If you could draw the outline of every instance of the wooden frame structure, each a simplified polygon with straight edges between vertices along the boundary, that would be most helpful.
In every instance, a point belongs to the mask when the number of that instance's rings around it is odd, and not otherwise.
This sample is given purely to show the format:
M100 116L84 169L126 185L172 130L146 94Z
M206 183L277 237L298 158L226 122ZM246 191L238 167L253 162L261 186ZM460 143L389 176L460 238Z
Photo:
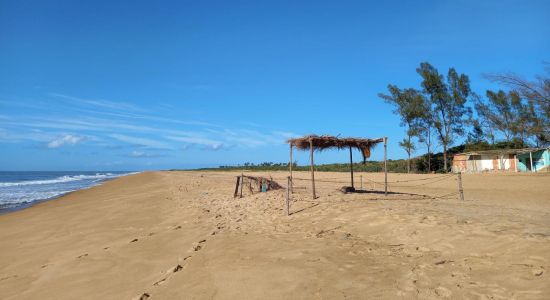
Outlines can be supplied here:
M342 138L331 136L326 136L308 135L300 138L289 139L288 142L290 146L290 161L289 165L290 175L290 192L292 192L292 187L293 183L292 178L292 168L293 160L292 158L293 148L310 151L310 166L312 190L313 199L317 198L316 197L314 163L314 150L323 150L335 148L338 149L349 149L350 163L351 186L354 190L353 165L353 157L352 152L353 148L358 149L363 154L363 161L370 157L371 151L373 147L382 142L384 143L384 161L385 183L385 193L387 196L387 137L375 139L355 138Z

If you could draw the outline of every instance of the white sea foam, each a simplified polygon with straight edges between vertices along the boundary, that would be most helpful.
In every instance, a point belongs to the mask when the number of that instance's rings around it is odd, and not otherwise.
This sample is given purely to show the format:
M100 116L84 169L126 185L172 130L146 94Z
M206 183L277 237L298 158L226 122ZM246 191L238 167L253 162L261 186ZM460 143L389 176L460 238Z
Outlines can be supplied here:
M15 182L0 182L0 187L24 186L29 185L37 185L52 184L68 182L74 181L85 180L101 180L118 177L124 175L128 174L118 174L106 173L102 174L98 173L95 175L85 175L63 176L54 179L42 180L34 180Z
M28 192L15 194L5 195L7 196L0 195L0 205L5 206L10 206L17 205L34 202L34 201L51 199L74 191L75 190L60 190L58 191L52 191L32 192Z
M137 171L132 173L102 173L74 175L66 175L50 179L33 180L29 180L14 182L0 182L0 209L3 207L13 207L36 201L45 200L57 197L73 191L89 188L97 185L104 181L118 177L138 173Z

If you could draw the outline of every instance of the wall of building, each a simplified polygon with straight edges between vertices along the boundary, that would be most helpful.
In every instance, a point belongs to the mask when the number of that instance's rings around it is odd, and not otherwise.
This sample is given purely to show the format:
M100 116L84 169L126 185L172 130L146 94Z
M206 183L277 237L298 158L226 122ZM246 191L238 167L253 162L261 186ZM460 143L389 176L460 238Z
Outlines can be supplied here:
M550 155L548 149L544 149L531 153L533 161L533 171L537 172L540 171L545 170L550 167ZM523 153L518 155L518 171L525 172L531 172L530 155L529 153Z
M506 171L515 171L516 163L515 158L513 154L495 155L497 154L469 155L458 154L453 157L452 171L456 173L459 172L474 172L493 171L497 170Z

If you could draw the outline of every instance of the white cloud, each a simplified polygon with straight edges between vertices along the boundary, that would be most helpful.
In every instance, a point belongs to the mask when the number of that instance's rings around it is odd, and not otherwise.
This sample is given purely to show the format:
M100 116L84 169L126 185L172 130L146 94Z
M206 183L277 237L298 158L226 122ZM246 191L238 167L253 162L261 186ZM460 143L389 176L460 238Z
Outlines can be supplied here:
M82 136L72 135L68 134L70 135L65 135L57 138L49 142L47 145L48 148L58 148L64 145L75 145L85 140L86 138Z
M73 103L77 103L95 107L118 110L127 111L141 111L141 109L134 105L118 101L116 102L104 100L88 99L61 94L55 93L50 93L49 95L57 98L71 101Z
M175 141L182 142L190 144L201 145L213 150L218 150L222 148L223 147L223 143L219 141L207 138L193 134L194 135L180 136L165 136L165 138Z
M167 143L151 139L145 138L133 137L125 135L119 134L111 134L110 137L118 140L124 142L137 146L139 146L157 149L170 149L170 150L174 149L172 146Z
M160 154L156 154L148 153L141 151L133 151L127 156L134 158L150 158L161 157L165 155Z

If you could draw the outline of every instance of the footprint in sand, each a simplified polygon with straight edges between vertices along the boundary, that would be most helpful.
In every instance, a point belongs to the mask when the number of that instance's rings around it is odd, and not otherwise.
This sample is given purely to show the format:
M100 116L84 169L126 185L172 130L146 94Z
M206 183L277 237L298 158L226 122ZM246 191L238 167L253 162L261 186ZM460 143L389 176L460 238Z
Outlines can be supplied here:
M144 293L137 299L141 300L145 300L149 298L150 298L150 294L148 293Z
M158 281L153 284L154 286L158 286L165 282L167 279L168 278L164 278Z
M202 245L200 245L206 242L206 240L202 240L200 241L193 246L193 250L196 251L198 251L202 249Z
M82 258L88 256L88 254L86 253L84 254L83 254L77 257L78 258Z
M129 242L132 243L133 243L138 241L137 237L136 239L135 237L134 239Z

